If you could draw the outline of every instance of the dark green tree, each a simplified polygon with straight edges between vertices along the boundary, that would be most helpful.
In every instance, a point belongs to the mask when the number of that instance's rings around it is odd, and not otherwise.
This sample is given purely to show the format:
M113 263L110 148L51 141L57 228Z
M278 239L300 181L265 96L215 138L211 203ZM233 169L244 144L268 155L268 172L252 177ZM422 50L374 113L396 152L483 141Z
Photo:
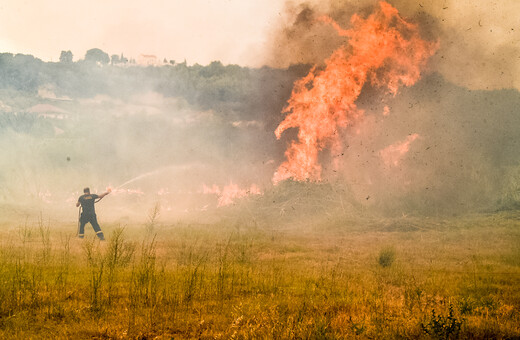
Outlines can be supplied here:
M70 50L68 51L61 51L60 58L59 57L60 62L65 63L72 63L73 59L73 55L71 51Z
M114 65L112 64L117 64L121 62L121 60L119 56L120 55L115 54L111 56L111 64Z
M85 61L88 62L104 64L104 65L109 63L110 59L109 55L100 49L96 48L94 48L87 51L85 57Z

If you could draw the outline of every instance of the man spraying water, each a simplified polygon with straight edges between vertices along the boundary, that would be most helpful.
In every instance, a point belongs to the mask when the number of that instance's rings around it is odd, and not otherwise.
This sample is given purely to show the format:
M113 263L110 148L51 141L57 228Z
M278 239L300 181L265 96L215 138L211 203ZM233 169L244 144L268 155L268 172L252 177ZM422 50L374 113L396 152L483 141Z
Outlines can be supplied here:
M92 226L97 235L100 240L104 240L104 236L98 223L95 211L94 205L100 200L111 192L110 187L106 192L99 195L94 194L90 194L90 190L88 187L84 189L84 195L80 196L76 205L78 208L81 204L81 209L82 211L79 218L79 222L78 237L83 239L84 235L84 228L87 223L91 223Z

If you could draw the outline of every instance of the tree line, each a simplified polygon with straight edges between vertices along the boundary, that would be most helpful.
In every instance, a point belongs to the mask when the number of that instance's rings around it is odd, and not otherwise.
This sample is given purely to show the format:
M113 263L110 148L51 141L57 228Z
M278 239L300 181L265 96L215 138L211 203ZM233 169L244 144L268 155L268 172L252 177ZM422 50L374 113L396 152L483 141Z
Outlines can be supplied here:
M201 109L217 109L222 105L234 105L235 109L248 110L252 104L259 102L265 103L267 96L269 102L283 103L289 97L293 81L306 73L309 67L305 65L292 66L287 69L275 69L267 67L257 68L244 67L237 65L224 65L218 60L204 66L199 64L189 65L185 62L178 63L172 60L162 65L142 66L127 58L123 54L109 56L105 51L95 48L87 51L83 59L74 62L72 51L62 51L58 62L45 62L31 55L4 53L0 53L0 90L13 90L25 95L36 95L42 86L50 87L57 97L84 98L102 94L123 98L139 93L153 91L168 97L183 97L189 104Z

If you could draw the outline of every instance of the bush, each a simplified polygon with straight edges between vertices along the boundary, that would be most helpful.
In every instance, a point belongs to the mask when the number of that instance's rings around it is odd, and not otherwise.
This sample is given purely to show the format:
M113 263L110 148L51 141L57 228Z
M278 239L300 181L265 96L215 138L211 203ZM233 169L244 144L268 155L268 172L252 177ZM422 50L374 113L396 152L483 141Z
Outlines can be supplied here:
M378 262L381 267L387 267L391 266L395 259L396 255L395 249L392 247L388 247L383 249L379 252L378 258Z
M450 339L457 338L460 332L461 326L464 320L459 321L454 315L453 306L450 304L448 315L449 316L437 315L434 309L432 310L431 317L429 321L426 325L421 323L421 327L423 332L434 338L439 339Z

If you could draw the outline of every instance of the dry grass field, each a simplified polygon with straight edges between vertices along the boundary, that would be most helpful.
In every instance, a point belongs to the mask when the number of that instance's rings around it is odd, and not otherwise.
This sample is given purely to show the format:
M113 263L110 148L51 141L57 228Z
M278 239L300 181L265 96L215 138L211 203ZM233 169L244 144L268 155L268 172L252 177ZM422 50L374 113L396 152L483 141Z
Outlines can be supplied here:
M520 337L520 214L513 212L446 218L341 219L298 226L263 227L246 219L203 224L178 222L170 225L153 217L143 225L103 225L107 241L99 242L88 224L86 240L75 239L75 227L41 219L4 223L0 230L0 338L7 339L110 339L271 339L414 338L467 339L494 338L511 339Z

